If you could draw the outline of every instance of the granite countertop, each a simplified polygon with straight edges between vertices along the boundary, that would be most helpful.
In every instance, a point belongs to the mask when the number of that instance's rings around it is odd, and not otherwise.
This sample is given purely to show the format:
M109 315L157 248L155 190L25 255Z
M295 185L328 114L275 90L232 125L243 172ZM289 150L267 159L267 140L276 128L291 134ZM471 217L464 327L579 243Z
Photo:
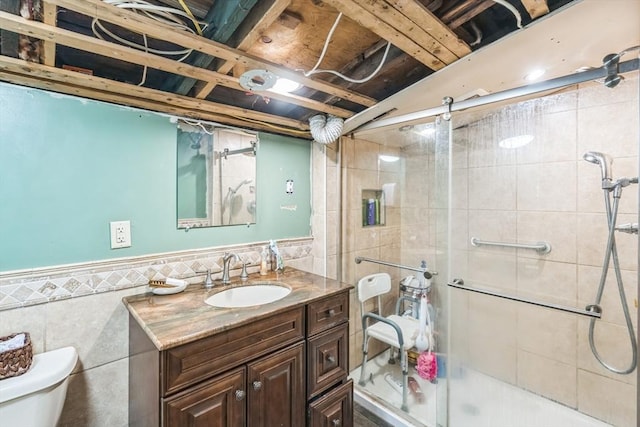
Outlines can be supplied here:
M271 272L266 276L251 274L247 281L241 282L238 277L232 278L232 284L223 286L219 283L212 289L207 290L200 284L189 285L184 292L170 295L156 295L149 292L124 298L123 302L131 314L159 350L166 350L190 342L254 321L258 317L275 314L306 303L329 296L353 287L335 280L287 267L284 273ZM256 306L237 308L220 308L209 306L204 302L209 296L234 286L242 286L265 281L275 281L284 283L292 289L291 293L278 301Z

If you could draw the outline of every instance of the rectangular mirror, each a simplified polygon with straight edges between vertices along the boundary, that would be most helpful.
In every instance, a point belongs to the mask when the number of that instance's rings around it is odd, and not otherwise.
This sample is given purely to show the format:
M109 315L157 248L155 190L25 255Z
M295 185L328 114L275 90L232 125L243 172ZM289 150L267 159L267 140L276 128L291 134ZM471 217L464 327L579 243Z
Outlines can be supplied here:
M177 136L177 228L184 229L229 225L250 224L255 223L256 205L256 160L258 135L244 130L216 126L180 119L178 123Z

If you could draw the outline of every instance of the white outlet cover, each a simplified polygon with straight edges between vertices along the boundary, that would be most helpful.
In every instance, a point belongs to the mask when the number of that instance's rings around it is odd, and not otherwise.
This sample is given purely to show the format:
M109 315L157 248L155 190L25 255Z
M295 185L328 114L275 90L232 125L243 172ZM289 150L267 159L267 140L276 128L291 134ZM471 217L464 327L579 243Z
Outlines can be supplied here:
M110 224L110 231L111 249L116 249L120 248L131 247L131 232L130 221L111 221Z

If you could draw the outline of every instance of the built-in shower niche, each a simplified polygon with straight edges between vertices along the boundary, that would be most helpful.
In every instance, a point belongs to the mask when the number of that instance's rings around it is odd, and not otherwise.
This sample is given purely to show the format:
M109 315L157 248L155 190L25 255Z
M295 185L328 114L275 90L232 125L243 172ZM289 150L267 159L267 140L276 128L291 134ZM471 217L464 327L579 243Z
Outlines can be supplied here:
M369 189L362 189L362 226L365 227L385 225L385 199L383 190Z

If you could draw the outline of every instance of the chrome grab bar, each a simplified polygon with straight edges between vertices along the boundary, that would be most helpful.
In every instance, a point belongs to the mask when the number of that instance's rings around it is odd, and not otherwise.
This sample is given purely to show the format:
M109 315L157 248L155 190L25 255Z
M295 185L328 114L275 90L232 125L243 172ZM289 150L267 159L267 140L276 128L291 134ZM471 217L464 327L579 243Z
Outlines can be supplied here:
M429 273L432 275L437 275L437 272L429 271L428 269L417 267L406 266L399 264L378 260L359 256L355 258L355 264L359 264L363 261L379 264L387 266L399 268L412 271L424 273ZM428 279L431 277L424 276Z
M548 254L551 250L551 245L546 242L538 242L535 244L525 244L511 243L497 242L487 241L481 240L473 236L470 240L472 245L476 247L481 246L494 246L514 248L525 249L530 249L538 251L541 254Z
M505 299L534 305L542 307L576 314L596 318L601 318L602 308L598 305L594 304L586 306L584 310L572 307L565 306L533 300L528 298L518 297L497 292L491 290L468 286L465 285L463 279L454 279L452 283L448 283L448 286L451 287L463 290L487 295Z

